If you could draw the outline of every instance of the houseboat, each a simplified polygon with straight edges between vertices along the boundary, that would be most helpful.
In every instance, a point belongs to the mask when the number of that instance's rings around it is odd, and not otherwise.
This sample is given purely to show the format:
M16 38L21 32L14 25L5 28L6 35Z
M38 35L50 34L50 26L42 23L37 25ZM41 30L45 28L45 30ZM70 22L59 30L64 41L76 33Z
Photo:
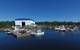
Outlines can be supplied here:
M38 36L44 35L44 31L43 33L40 28L38 28L34 21L31 19L19 18L17 19L15 19L15 23L14 30L10 31L9 33L10 33L16 36L17 38L22 37L29 36L33 35Z

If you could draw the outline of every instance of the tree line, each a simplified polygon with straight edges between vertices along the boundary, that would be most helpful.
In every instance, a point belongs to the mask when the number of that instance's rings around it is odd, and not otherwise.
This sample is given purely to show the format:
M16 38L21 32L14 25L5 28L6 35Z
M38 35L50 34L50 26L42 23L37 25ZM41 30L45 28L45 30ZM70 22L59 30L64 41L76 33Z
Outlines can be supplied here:
M61 22L55 21L51 22L45 21L47 22L36 22L37 25L45 27L55 26L64 25L73 25L80 26L80 22ZM13 21L0 21L0 28L10 28L15 25L15 22Z

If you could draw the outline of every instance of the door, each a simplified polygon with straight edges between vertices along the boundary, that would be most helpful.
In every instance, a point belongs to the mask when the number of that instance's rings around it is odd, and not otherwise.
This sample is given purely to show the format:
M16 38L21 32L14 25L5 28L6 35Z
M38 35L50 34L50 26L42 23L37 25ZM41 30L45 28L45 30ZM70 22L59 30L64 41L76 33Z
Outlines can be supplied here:
M25 22L22 22L22 27L26 26L25 25Z

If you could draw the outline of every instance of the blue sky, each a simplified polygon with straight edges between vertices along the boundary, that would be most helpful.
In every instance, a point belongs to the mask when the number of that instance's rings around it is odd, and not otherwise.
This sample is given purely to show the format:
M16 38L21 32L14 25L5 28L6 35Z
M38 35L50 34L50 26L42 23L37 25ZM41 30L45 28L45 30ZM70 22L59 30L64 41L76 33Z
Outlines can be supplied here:
M14 20L16 18L28 18L32 19L36 21L80 21L80 0L0 0L0 20Z

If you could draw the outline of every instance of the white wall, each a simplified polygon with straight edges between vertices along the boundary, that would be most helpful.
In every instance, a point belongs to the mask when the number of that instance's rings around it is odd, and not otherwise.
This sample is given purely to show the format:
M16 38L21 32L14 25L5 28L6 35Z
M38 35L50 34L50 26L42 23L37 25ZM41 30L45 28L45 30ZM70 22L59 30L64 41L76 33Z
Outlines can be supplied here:
M25 22L25 25L28 25L35 24L35 22L30 20L16 20L15 23L15 25L19 25L22 26L22 22Z
M28 20L24 22L26 23L24 24L28 25L35 24L35 22L33 21Z
M15 21L15 25L22 25L21 21Z

